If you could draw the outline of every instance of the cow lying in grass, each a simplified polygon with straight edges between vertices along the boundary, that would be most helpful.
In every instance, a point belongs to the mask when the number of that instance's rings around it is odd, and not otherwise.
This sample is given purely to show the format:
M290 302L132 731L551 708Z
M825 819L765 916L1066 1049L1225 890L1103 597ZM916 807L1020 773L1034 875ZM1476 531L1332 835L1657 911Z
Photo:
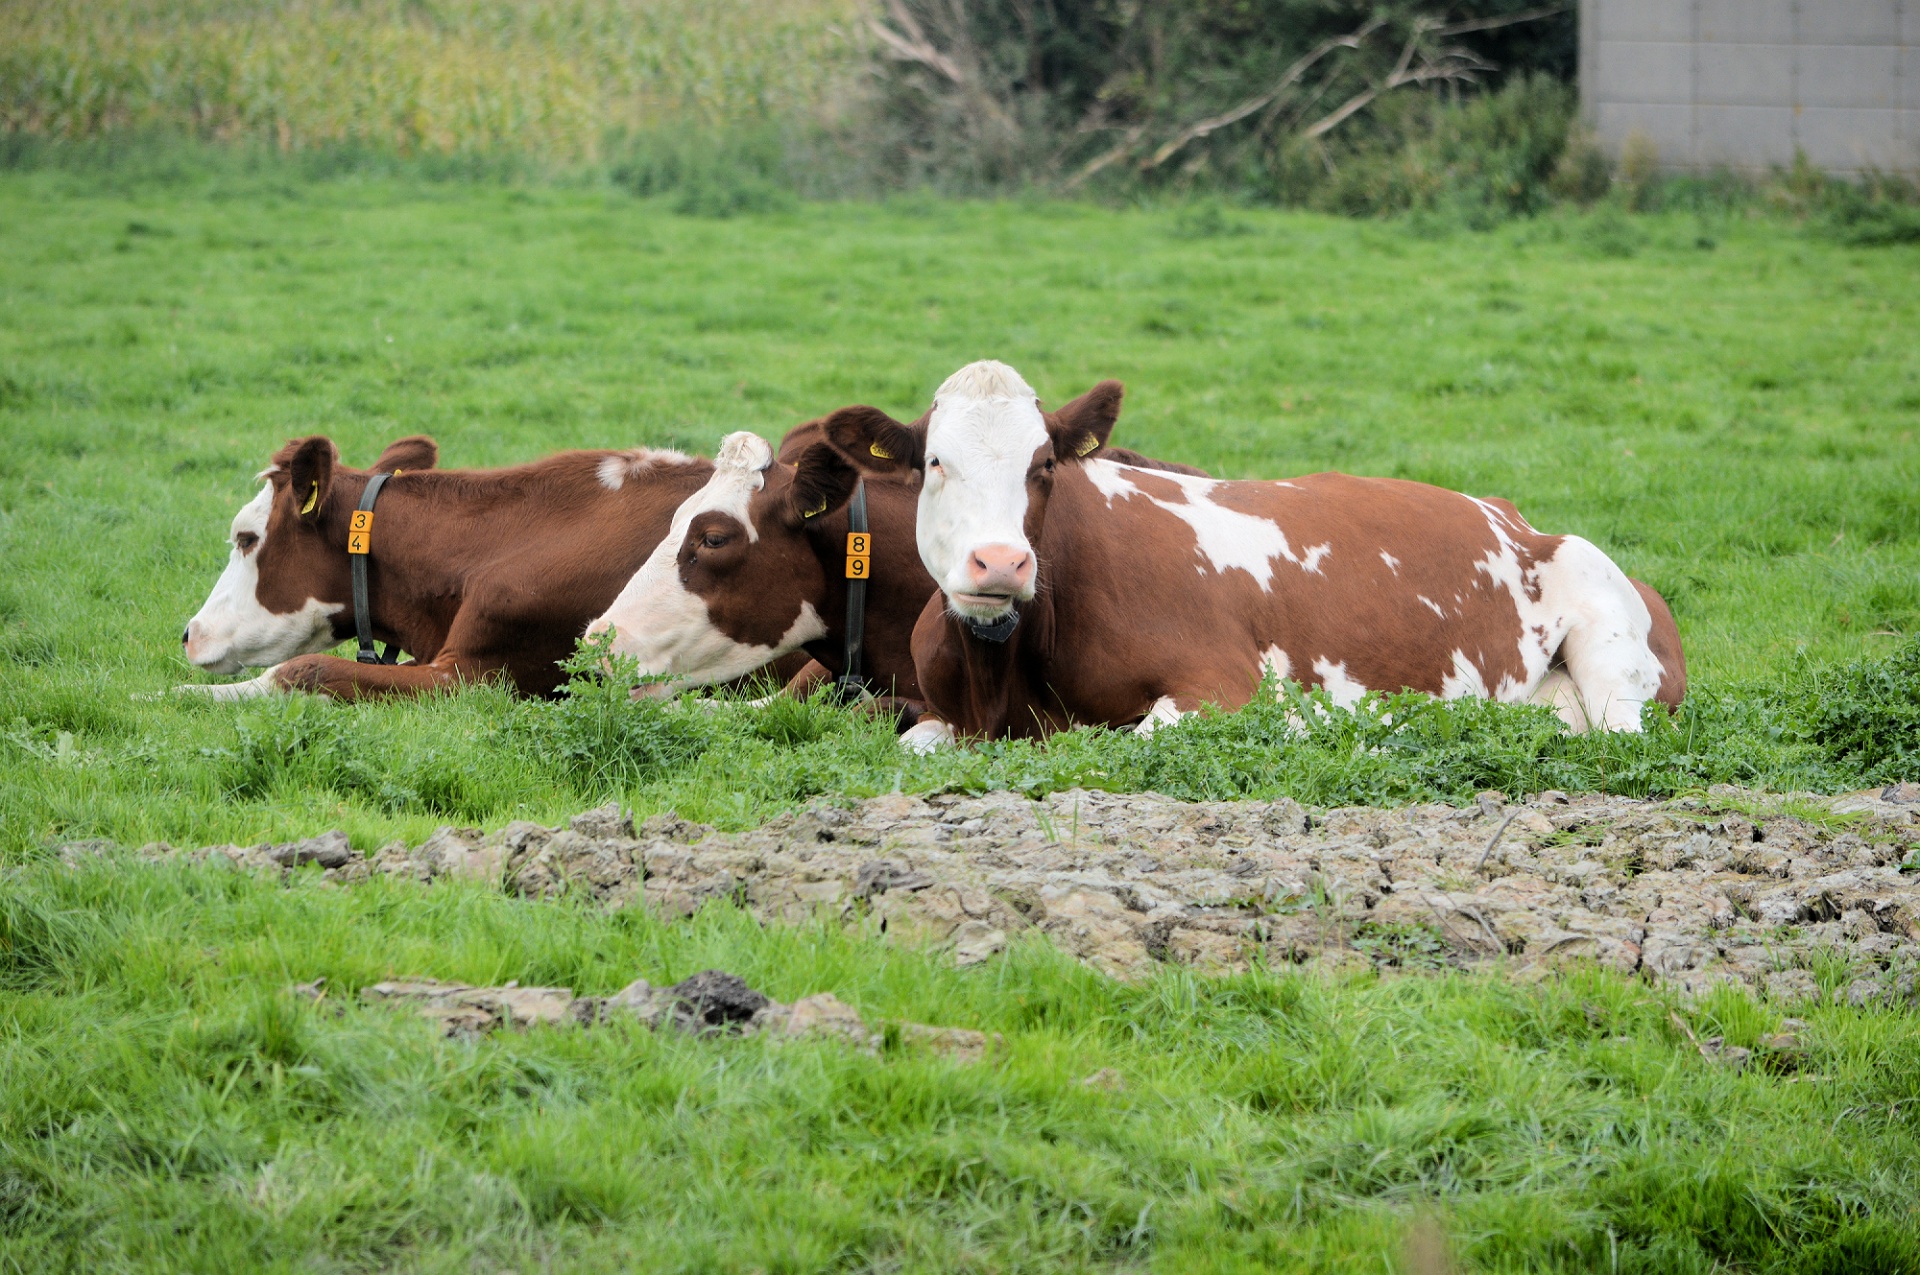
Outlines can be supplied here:
M1504 500L1476 499L1419 483L1324 473L1283 481L1220 481L1145 471L1092 456L1112 428L1122 389L1104 382L1068 420L1041 412L1032 389L1007 365L985 361L961 369L943 385L926 420L907 426L870 407L841 409L823 422L828 441L864 471L921 475L916 544L939 589L917 622L912 644L920 688L933 711L902 742L929 747L953 735L1033 737L1076 724L1138 725L1145 731L1205 704L1242 705L1267 675L1323 687L1337 703L1400 688L1551 704L1572 729L1638 730L1644 703L1679 704L1686 678L1677 629L1664 602L1582 538L1539 534Z
M862 475L827 439L822 420L797 427L784 438L778 453L754 433L736 433L725 439L709 481L674 513L670 531L609 609L589 626L590 635L614 630L613 651L636 658L641 673L662 678L647 689L657 694L733 678L793 650L812 655L823 678L845 672L848 504ZM866 674L871 688L913 702L921 699L910 646L913 629L935 585L923 566L913 537L920 482L917 470L903 469L866 478L866 496L872 555L866 606ZM1110 411L1099 434L1101 455L1145 469L1201 476L1202 471L1106 445L1114 419ZM1118 409L1089 395L1045 416L1072 430L1086 411Z
M707 483L712 465L668 450L570 451L519 467L480 471L437 471L437 448L428 437L404 438L385 449L370 472L343 467L331 440L317 436L292 441L273 457L260 492L232 521L230 561L183 637L187 659L218 674L265 666L251 681L181 688L225 699L285 690L318 691L341 698L415 693L503 674L522 693L549 694L563 679L557 664L572 652L587 622L607 606L665 533L676 506ZM378 497L369 575L373 633L414 656L410 664L372 665L322 654L354 633L347 541L350 515L374 472L395 473Z

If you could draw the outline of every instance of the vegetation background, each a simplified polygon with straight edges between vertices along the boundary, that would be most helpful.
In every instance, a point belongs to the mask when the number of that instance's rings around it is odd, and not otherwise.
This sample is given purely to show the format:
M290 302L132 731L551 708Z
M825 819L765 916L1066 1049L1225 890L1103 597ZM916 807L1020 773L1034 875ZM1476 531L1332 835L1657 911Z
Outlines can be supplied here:
M1526 3L1418 3L639 0L0 0L0 921L0 1270L1319 1270L1920 1272L1920 1041L1910 1009L1815 1005L1793 1064L1734 1072L1699 1055L1686 1033L1750 1047L1787 1011L1728 993L1690 1005L1598 972L1529 988L1484 975L1101 979L1036 945L971 971L838 929L764 930L725 906L683 924L459 886L285 884L104 854L69 868L58 843L275 841L343 826L362 850L442 824L559 819L607 799L739 827L804 801L903 790L1089 787L1380 804L1543 789L1836 791L1920 776L1919 215L1900 181L1840 186L1802 168L1758 182L1656 180L1644 149L1610 164L1576 126L1568 12L1501 26ZM134 699L190 679L176 636L224 561L223 528L285 436L327 431L362 465L397 434L433 432L449 465L501 465L560 447L657 443L704 451L734 427L770 434L850 400L911 412L957 364L1004 356L1056 400L1119 374L1127 443L1239 477L1342 467L1510 496L1542 527L1585 534L1672 599L1694 666L1690 704L1641 736L1569 738L1542 711L1395 697L1346 714L1297 695L1139 739L1101 731L905 760L885 729L822 701L692 713L584 676L556 703L518 702L491 686L404 705ZM611 1031L448 1043L351 995L396 974L610 990L726 968L783 999L829 989L866 1012L1005 1032L999 1066ZM324 1012L282 991L322 975L337 995ZM1428 1217L1448 1241L1408 1248Z

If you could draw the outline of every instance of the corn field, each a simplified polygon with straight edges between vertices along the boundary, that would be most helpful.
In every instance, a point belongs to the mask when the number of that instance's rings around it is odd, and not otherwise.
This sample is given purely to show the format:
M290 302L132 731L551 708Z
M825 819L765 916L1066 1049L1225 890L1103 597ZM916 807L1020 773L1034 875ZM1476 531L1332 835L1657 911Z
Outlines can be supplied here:
M285 150L328 144L367 144L410 154L516 150L557 163L593 161L612 136L684 126L716 129L768 120L828 120L846 101L862 58L863 0L209 0L0 0L0 131L75 140L124 129L168 129L220 140L263 139Z

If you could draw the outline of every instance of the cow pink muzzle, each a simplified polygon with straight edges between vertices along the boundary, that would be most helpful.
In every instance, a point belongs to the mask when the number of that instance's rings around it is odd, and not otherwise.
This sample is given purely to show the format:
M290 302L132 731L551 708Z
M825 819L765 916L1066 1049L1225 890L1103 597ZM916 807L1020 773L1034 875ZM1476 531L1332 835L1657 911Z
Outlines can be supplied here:
M955 594L955 600L967 605L979 606L1011 601L1030 592L1035 570L1034 556L1029 549L1003 544L978 546L969 553L965 567L969 592Z

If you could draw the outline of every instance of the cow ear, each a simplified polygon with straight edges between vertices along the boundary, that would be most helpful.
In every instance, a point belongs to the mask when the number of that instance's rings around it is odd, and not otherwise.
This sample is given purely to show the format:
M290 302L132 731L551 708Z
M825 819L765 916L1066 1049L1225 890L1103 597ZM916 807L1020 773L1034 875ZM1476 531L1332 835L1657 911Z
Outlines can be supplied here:
M837 410L823 420L822 427L827 440L845 459L860 469L871 473L898 473L922 468L924 460L924 425L919 430L902 424L876 408L868 406L852 406Z
M816 522L845 504L850 499L861 475L831 444L815 443L806 448L795 465L794 476L784 495L782 510L787 526L800 528Z
M326 505L337 456L335 445L324 435L289 441L273 458L274 469L286 475L299 516L310 521L318 521Z
M438 456L437 446L431 437L420 435L403 438L390 443L380 454L372 468L375 473L390 473L431 469L436 465Z
M1045 416L1058 460L1067 461L1080 459L1105 446L1119 415L1124 386L1118 381L1109 379L1101 382L1084 394Z

